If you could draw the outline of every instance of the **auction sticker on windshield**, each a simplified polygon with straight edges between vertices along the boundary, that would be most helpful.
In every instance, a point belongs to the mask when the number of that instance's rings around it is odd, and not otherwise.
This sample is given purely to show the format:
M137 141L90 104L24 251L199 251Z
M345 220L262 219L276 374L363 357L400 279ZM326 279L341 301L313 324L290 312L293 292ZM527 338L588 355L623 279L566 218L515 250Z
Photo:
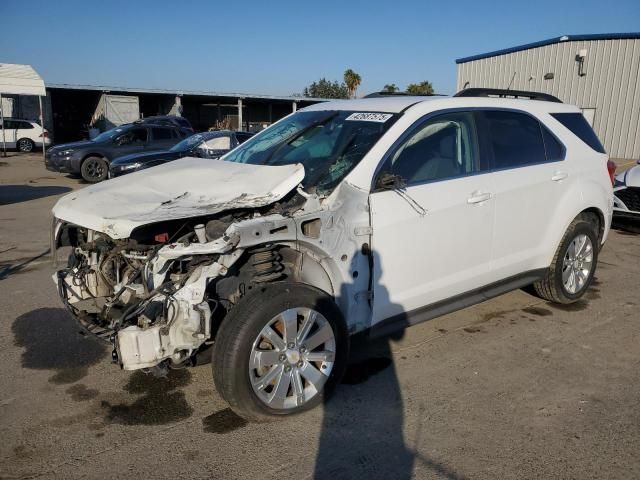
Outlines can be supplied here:
M353 113L344 120L353 121L366 121L383 123L393 116L392 114L384 113L369 113L364 112L360 113Z

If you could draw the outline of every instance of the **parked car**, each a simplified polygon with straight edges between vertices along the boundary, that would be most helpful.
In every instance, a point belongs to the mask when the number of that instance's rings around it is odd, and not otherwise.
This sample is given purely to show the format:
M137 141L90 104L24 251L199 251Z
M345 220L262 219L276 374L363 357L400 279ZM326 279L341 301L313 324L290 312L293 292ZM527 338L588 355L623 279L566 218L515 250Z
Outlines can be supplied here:
M48 170L65 173L80 174L85 181L92 183L99 182L107 178L110 162L119 157L135 153L142 153L149 150L154 151L168 149L185 138L187 134L182 127L172 126L163 126L144 123L137 123L124 125L102 133L93 139L89 140L57 145L46 150L45 165Z
M235 132L227 130L195 134L183 140L168 150L161 150L124 156L112 161L109 170L109 177L112 178L136 171L144 169L188 156L213 159L217 159L248 139L254 134L247 132Z
M192 126L190 122L186 118L173 115L164 115L162 116L152 116L146 117L133 123L144 123L167 126L174 126L179 127L183 129L189 134L196 133Z
M43 141L45 146L50 146L51 140L49 137L49 132L36 122L13 118L4 118L4 123L0 122L0 148L2 147L3 135L4 132L4 139L7 148L16 149L22 152L31 152L37 147L42 147Z
M614 194L614 216L625 229L640 233L640 160L638 164L623 172L615 177Z
M113 344L113 361L126 370L146 369L157 373L196 364L212 349L213 375L217 389L239 415L256 421L304 411L324 401L341 379L349 355L349 336L362 331L379 336L530 284L547 301L568 305L582 297L592 282L600 250L610 229L614 197L605 154L591 142L595 136L577 107L552 101L488 98L476 96L440 97L401 96L318 103L285 117L226 155L223 162L190 157L148 170L141 182L137 175L123 177L64 196L53 209L53 252L70 245L68 264L55 276L62 301L85 329ZM589 127L588 137L575 124Z

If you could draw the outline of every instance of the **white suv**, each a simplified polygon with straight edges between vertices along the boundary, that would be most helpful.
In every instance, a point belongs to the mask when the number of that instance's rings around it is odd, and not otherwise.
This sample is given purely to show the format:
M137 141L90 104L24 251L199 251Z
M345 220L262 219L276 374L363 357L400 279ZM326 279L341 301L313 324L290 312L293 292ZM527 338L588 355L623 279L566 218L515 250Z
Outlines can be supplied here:
M49 136L49 132L36 122L26 120L10 118L4 118L4 123L0 122L0 147L3 141L6 143L7 148L15 148L22 152L31 152L37 147L42 147L44 141L45 148L51 144Z
M302 411L320 403L339 381L347 362L350 334L365 331L377 336L530 284L541 297L557 303L572 303L583 295L593 278L599 251L609 232L613 199L606 155L578 108L554 101L490 98L476 90L454 97L387 97L320 103L291 114L217 161L189 157L67 194L54 208L53 251L70 246L69 264L54 277L63 302L86 329L113 343L113 360L126 370L143 369L159 372L196 364L209 355L217 389L239 415L256 420Z

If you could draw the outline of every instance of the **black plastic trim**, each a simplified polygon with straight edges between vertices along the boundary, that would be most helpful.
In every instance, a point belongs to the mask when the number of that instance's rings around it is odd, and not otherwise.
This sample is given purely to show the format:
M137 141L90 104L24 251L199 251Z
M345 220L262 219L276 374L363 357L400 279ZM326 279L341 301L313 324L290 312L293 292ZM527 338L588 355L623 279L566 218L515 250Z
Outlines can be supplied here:
M547 274L548 268L543 268L522 273L465 293L452 297L448 299L407 312L390 317L380 322L369 329L369 338L375 338L385 336L409 326L424 322L432 319L473 305L525 286L529 285L542 278Z
M522 98L532 100L547 101L557 103L564 103L559 99L552 95L540 92L515 90L488 88L467 88L456 93L453 97L485 97L496 96L500 98L506 98L513 97L517 99Z

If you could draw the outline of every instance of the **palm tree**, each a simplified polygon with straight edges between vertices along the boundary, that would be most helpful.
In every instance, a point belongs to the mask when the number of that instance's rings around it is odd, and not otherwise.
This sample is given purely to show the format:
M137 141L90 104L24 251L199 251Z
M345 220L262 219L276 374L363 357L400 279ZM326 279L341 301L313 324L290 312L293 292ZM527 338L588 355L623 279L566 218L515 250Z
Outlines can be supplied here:
M391 83L393 84L385 84L382 91L389 93L394 93L398 91L399 91L399 87L397 87L395 83Z
M417 84L408 84L406 91L411 94L416 95L430 95L434 93L432 84L428 81L424 81Z
M344 81L347 87L349 94L349 98L355 98L356 93L357 89L361 83L361 76L351 69L347 69L344 73Z

